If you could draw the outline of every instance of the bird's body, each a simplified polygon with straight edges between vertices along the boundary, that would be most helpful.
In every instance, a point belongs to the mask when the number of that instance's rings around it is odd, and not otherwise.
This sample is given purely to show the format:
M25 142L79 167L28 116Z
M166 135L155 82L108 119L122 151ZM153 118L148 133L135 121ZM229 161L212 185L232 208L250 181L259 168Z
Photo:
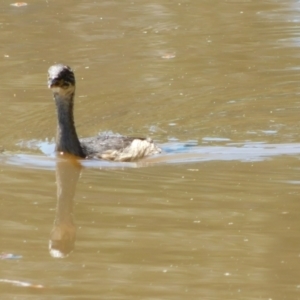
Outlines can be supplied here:
M75 129L73 113L75 88L75 77L73 71L67 66L61 64L57 64L49 68L48 73L48 86L52 90L57 110L58 124L56 142L56 151L71 154L83 158L97 158L116 161L134 161L150 155L160 153L161 149L149 138L140 138L123 136L119 135L103 134L93 137L81 139L79 140Z

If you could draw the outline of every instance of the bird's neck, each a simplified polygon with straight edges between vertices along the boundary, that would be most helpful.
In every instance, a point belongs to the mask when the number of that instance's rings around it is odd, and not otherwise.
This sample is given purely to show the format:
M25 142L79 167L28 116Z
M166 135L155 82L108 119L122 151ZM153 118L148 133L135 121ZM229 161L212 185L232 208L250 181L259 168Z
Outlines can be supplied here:
M53 95L55 100L57 111L58 121L56 141L56 151L61 152L68 153L80 157L85 157L85 155L79 141L76 131L74 123L73 108L74 104L73 100L74 96L74 93L67 95L63 96L57 93Z

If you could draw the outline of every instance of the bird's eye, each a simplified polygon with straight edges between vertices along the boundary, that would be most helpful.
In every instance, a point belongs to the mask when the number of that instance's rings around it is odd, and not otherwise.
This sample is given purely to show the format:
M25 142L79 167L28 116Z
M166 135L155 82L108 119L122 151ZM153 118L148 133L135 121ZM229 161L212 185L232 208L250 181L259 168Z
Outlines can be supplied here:
M70 87L70 83L65 81L64 81L62 86L64 87L62 88L66 88Z

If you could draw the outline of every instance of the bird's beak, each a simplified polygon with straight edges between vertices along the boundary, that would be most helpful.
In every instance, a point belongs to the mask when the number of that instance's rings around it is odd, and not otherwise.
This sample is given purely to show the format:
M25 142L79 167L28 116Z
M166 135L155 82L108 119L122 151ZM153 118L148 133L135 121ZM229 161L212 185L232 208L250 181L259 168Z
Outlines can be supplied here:
M53 87L52 86L53 82L52 84L53 80L52 79L48 79L48 87L49 89Z

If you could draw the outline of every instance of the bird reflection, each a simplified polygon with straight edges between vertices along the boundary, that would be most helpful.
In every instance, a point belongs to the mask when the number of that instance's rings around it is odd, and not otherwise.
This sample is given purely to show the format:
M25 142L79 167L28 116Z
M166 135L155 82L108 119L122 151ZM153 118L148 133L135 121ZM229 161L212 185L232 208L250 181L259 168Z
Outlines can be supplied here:
M74 248L76 236L76 229L73 218L73 201L77 184L82 167L78 160L72 156L62 154L64 155L59 155L56 164L56 173L57 195L57 202L56 213L53 227L50 234L49 247L49 252L52 257L61 258L66 257Z

